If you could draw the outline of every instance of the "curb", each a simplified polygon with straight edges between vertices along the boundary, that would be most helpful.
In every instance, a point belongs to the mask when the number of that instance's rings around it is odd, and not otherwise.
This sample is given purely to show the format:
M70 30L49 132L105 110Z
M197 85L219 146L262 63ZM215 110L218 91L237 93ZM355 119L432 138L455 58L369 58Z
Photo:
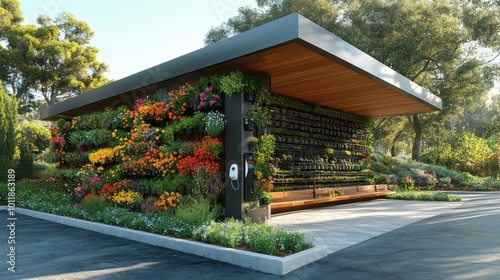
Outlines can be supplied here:
M228 248L192 241L165 236L151 233L98 223L67 217L20 208L15 208L17 213L53 222L122 238L161 247L179 251L235 265L262 272L278 275L284 275L294 270L325 257L327 254L327 246L316 246L310 249L284 257L271 256L257 253ZM5 210L8 208L1 206L0 210Z

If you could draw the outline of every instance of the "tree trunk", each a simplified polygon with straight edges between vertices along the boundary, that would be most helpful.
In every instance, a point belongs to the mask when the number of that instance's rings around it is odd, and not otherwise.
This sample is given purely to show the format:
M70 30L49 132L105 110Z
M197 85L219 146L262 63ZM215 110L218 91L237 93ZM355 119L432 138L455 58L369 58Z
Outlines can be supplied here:
M412 150L412 160L419 161L420 159L421 146L422 138L422 131L421 124L419 118L417 114L413 114L413 123L412 123L415 134Z
M404 130L404 127L402 130L398 132L396 136L394 138L392 142L391 151L391 155L392 157L396 157L397 156L396 151L395 145L399 138L402 134Z
M396 153L395 145L393 144L391 148L391 155L392 157L396 157L397 156Z

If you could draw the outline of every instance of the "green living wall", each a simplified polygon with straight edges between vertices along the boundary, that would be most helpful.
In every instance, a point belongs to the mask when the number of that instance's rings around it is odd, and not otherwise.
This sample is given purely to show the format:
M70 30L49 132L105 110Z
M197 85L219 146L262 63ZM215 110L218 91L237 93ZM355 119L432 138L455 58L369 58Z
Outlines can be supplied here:
M335 110L309 105L299 101L276 95L272 97L270 109L272 113L270 125L270 132L276 137L275 152L276 163L279 167L274 178L274 191L298 190L331 187L340 187L373 183L373 173L365 163L371 149L368 140L368 128L371 120Z

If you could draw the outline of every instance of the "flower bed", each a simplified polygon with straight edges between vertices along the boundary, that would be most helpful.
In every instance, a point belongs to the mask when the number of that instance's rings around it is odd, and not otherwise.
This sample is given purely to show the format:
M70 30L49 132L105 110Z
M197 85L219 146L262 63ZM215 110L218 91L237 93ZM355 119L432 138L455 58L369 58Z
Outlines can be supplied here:
M40 181L34 180L18 182L17 199L19 207L47 213L70 217L163 235L193 240L233 248L249 250L260 253L279 256L286 256L313 247L311 239L304 234L294 231L288 231L281 228L274 228L264 223L256 224L247 221L238 221L231 219L221 222L214 221L217 209L213 209L207 200L186 199L175 193L162 196L162 202L158 203L159 209L152 211L132 211L126 208L129 203L133 204L138 198L131 190L123 186L105 185L103 193L118 192L111 201L104 199L84 199L81 204L74 204L75 196L70 186L65 183L53 179L48 181ZM165 209L175 209L175 211L162 211Z

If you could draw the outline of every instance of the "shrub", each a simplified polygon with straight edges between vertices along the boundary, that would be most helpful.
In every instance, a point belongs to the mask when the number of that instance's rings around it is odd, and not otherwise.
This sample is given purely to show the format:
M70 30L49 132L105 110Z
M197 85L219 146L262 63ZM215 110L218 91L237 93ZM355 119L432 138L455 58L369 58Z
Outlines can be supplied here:
M27 140L30 145L34 148L40 152L44 151L49 148L50 144L50 139L51 137L50 132L45 126L39 125L35 123L31 123L26 120L22 122L21 127L23 130Z
M439 178L438 181L437 187L442 188L451 187L451 181L452 181L450 177L446 177L444 178Z
M106 207L106 200L104 197L100 197L95 194L89 194L84 197L84 198L82 202L83 209L88 212L92 214L94 213L103 211Z
M14 168L12 160L14 156L16 144L15 140L17 123L18 118L17 111L17 103L15 99L10 97L4 90L0 84L0 182L7 182L7 169Z
M261 223L251 228L248 234L249 240L248 244L251 249L256 252L271 255L275 253L277 245L276 239L272 233L272 229L270 226L263 223Z
M407 200L430 201L446 201L450 202L457 201L461 201L461 198L456 196L445 193L439 192L435 193L431 192L409 191L401 191L403 192L399 192L392 194L391 194L386 197L390 199Z
M412 191L414 190L414 186L415 180L411 177L407 176L402 180L400 184L402 189L405 191Z
M489 178L479 181L475 181L472 185L472 190L477 191L489 191L500 190L500 180L492 179L493 178Z
M0 204L7 204L8 200L8 185L5 183L0 183Z
M275 229L275 234L278 246L281 251L285 253L294 253L302 251L313 247L312 241L308 239L305 235L297 231L287 231L281 228Z
M126 208L132 209L133 208L138 208L143 204L143 200L142 196L138 193L134 191L130 190L124 191L126 190L121 190L113 196L112 200L119 206Z
M200 226L216 218L216 209L210 209L210 205L207 200L203 200L193 199L188 205L183 205L176 209L175 217L179 220L188 224L195 226Z
M28 144L24 138L23 138L19 141L20 159L19 163L17 167L18 168L16 168L18 172L16 177L21 178L33 178L34 174L34 171L33 156L31 152Z

